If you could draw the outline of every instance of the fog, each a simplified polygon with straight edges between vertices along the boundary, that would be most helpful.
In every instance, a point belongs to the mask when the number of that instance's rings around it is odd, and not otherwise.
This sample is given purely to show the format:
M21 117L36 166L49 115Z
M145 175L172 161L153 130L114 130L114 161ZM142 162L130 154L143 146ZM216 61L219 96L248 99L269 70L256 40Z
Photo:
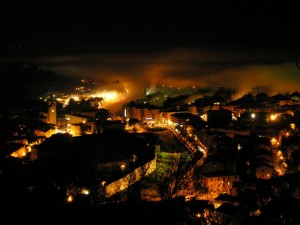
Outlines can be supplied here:
M127 89L128 93L125 101L133 100L143 97L144 89L157 85L167 85L180 87L193 86L204 88L210 87L215 88L221 87L232 88L236 90L235 99L254 90L264 92L268 94L284 93L296 91L300 89L300 70L297 68L296 63L292 54L274 51L270 53L232 50L226 49L197 49L176 48L166 51L146 53L124 53L68 55L45 57L26 59L28 63L37 63L41 68L45 68L66 76L90 79L101 81L104 85L103 87L121 90Z

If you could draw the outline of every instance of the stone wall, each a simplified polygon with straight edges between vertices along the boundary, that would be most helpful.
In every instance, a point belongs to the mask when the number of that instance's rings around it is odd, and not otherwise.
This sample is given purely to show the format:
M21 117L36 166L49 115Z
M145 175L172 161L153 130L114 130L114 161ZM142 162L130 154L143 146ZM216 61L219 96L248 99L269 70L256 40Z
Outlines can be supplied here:
M106 198L108 198L117 193L127 188L143 178L143 177L147 176L156 170L156 158L154 158L154 159L143 165L144 166L139 167L120 179L113 182L109 184L104 187L104 194Z

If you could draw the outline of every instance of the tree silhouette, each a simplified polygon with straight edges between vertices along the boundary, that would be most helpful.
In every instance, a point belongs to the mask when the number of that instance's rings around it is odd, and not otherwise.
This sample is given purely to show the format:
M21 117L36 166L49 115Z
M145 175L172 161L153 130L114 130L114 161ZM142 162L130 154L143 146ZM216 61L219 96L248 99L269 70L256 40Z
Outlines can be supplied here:
M167 166L168 167L162 167L158 168L156 172L156 176L158 191L161 196L162 200L170 200L175 198L182 197L194 196L203 191L202 185L200 185L200 179L195 179L195 168L192 166L193 162L190 157L188 153L181 153L179 157L173 157Z
M128 125L131 126L132 126L139 123L139 120L135 118L130 118L128 122Z

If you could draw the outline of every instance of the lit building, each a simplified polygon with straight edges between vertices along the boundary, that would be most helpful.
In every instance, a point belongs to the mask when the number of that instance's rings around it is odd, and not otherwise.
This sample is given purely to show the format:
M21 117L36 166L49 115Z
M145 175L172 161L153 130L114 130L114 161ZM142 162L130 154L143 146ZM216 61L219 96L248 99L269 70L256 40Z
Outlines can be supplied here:
M67 114L65 115L65 119L67 122L67 130L72 133L73 136L79 136L84 133L88 134L97 133L96 129L96 125L92 117L85 115L80 114L76 114L70 115L72 114Z
M67 114L66 113L65 118L69 123L70 124L85 123L90 120L93 119L89 116L80 114Z
M48 123L56 125L57 121L56 103L56 100L54 98L50 98L48 101Z
M70 124L70 132L71 132L73 136L80 136L82 132L82 130L81 125L83 124Z
M192 123L199 123L201 121L200 117L195 115L188 112L189 113L185 113L181 112L182 113L173 113L170 117L171 122L175 123L176 124L180 124L180 125Z
M202 181L204 185L208 190L208 193L218 193L220 194L225 192L229 194L230 194L233 188L233 183L239 181L239 176L236 174L232 172L219 171L217 172L207 173L203 175L203 179Z
M56 130L52 128L48 127L50 128L45 128L41 129L43 128L35 129L34 131L34 135L38 137L43 137L43 136L47 138L51 137L52 135L56 133Z
M160 120L160 109L156 107L146 104L142 104L144 105L127 105L124 110L124 116L129 119L131 118L135 118L142 122L159 122Z
M261 165L256 167L255 170L255 174L256 178L261 179L270 179L272 175L274 170L273 167L267 164L263 164Z

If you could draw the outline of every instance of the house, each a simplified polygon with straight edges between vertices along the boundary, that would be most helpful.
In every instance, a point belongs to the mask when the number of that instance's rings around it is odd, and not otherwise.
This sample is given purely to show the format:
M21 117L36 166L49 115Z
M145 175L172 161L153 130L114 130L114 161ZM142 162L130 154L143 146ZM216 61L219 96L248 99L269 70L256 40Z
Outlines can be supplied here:
M52 128L38 128L34 129L34 132L35 136L40 137L44 137L48 138L52 136L52 135L56 133L56 130Z
M274 170L273 167L267 164L263 164L256 166L255 171L255 177L259 179L270 179L272 176Z
M129 119L131 118L135 118L142 122L158 122L161 120L160 117L160 108L149 104L137 104L132 102L128 104L127 104L124 109L124 116Z
M171 122L177 124L181 125L188 124L199 123L201 121L200 117L190 113L175 113L170 116L170 118Z
M217 171L219 172L214 172L203 174L202 182L204 186L208 189L208 193L217 193L221 194L222 193L226 193L230 194L232 190L233 186L233 183L240 180L240 179L239 175L233 172L229 171Z
M8 142L0 146L0 156L7 157L23 158L27 156L31 152L33 148L27 142L21 143L12 142Z
M207 158L203 164L202 165L201 169L202 173L209 173L219 171L223 171L224 169L224 162L223 164L220 160L213 158Z
M235 206L238 206L240 204L239 197L237 196L233 196L226 193L225 194L221 194L216 198L214 200L215 204L213 205L219 205L219 206L225 203L227 204L231 204Z

